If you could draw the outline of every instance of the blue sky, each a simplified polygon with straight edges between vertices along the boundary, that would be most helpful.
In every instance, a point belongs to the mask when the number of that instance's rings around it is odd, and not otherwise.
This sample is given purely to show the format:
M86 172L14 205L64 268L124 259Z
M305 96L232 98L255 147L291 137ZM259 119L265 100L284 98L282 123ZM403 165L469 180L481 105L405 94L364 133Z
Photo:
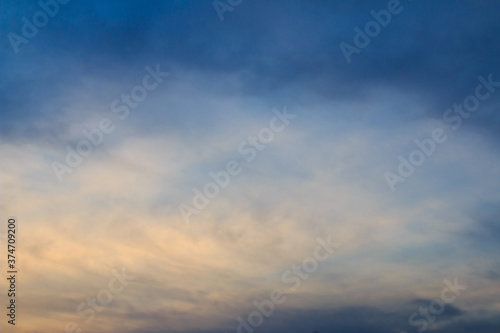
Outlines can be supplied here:
M498 332L500 325L499 204L500 54L500 4L494 1L247 1L46 1L3 1L1 5L0 86L1 216L18 218L22 280L19 332L64 332L69 322L87 332L198 332L343 332L347 333L382 332ZM100 311L85 302L106 288L122 266L134 276ZM270 299L273 290L282 290L287 299L257 325L248 324L257 302ZM440 302L447 280L468 286L430 320L420 312ZM316 258L317 267L301 279L297 289L282 276L295 265L303 268L307 258ZM314 256L319 237L341 245L322 262ZM372 11L382 16L397 7L385 26L375 22ZM346 61L341 42L359 48ZM364 48L355 43L359 30L371 40ZM39 19L34 36L28 37L30 24ZM366 31L367 24L378 25L377 33ZM2 329L13 330L2 318Z

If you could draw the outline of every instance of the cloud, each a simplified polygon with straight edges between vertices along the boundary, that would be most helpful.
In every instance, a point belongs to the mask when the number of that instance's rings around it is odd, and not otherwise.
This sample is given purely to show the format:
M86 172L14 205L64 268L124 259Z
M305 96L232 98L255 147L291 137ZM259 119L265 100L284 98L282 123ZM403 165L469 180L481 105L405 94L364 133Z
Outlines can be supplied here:
M337 44L353 39L354 28L371 20L370 11L382 9L388 2L244 1L220 23L211 2L84 2L70 2L15 56L6 38L2 50L0 162L2 194L1 211L19 219L24 325L27 331L62 331L69 320L92 332L215 332L236 330L236 318L254 311L253 301L266 299L274 288L287 289L287 300L260 329L264 332L388 332L406 329L410 313L440 295L443 280L458 277L470 288L442 315L432 332L448 333L462 329L492 332L498 327L498 261L496 256L498 183L498 95L494 95L455 132L442 122L443 112L475 91L478 75L500 77L497 59L498 3L491 1L455 5L419 2L405 3L405 10L348 66ZM449 137L393 194L382 176L386 170L396 171L399 155L406 156L416 147L414 140L428 138L436 127L442 127ZM242 162L242 172L186 226L177 206L192 199L194 190L210 181L210 172L221 170L232 158ZM116 127L60 184L50 163L65 163L67 145L74 148L84 137L82 130L96 128L102 118L110 118ZM294 292L282 279L282 273L311 255L317 238L329 235L343 246ZM158 64L171 74L123 121L109 108L112 102L142 82L146 67ZM238 152L238 145L268 125L274 108L285 107L298 117L248 164ZM137 277L90 323L76 313L77 306L106 287L114 269L124 267ZM36 3L6 1L0 5L5 17L0 26L3 33L20 30L21 17L39 10Z

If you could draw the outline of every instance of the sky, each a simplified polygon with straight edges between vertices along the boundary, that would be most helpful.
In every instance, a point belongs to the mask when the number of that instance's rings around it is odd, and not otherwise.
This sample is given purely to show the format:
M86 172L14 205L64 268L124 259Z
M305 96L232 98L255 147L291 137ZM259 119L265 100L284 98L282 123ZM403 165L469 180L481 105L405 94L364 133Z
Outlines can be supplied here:
M492 0L445 1L417 0L360 1L281 0L159 1L7 0L0 2L0 164L1 332L254 333L497 333L500 329L500 169L500 62L500 3ZM8 220L15 219L16 296L7 296L10 283L7 262ZM16 306L14 323L7 307L14 298Z

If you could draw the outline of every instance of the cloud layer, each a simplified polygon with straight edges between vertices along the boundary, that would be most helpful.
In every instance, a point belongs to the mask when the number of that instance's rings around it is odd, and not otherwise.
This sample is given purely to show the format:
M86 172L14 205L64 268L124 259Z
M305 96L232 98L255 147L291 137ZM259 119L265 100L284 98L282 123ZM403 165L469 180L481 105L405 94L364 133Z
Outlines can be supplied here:
M211 1L67 2L16 54L7 36L10 32L22 35L23 16L30 18L40 9L38 3L5 1L0 5L2 34L0 96L2 102L0 127L2 218L17 216L20 287L19 326L23 332L63 332L70 321L88 332L237 332L239 316L248 322L248 317L275 289L284 290L286 299L253 330L264 332L414 332L424 325L420 310L440 298L447 279L468 286L424 329L434 332L497 332L500 325L498 239L499 165L499 119L500 91L494 91L455 131L443 119L444 112L474 93L480 75L500 82L498 59L499 5L493 1L462 1L450 4L421 1L400 1L404 9L348 65L339 47L340 42L354 43L355 27L362 27L373 18L369 13L387 8L387 1L330 2L325 1L244 1L225 13L222 23ZM399 155L407 159L420 141L430 138L435 128L441 128L448 138L392 192L383 174L388 171L398 174ZM232 160L237 160L242 170L186 223L178 205L194 206L193 196ZM318 238L328 238L342 245L295 289L282 275L313 255ZM152 67L170 73L122 120L111 104L134 92ZM297 116L261 148L254 144L255 159L247 161L238 149L241 143L256 141L279 109ZM102 119L109 119L114 127L75 168L67 164L67 146L77 152L85 131L97 130ZM89 305L88 298L97 297L122 268L135 277L100 310ZM55 161L72 169L59 180L52 167ZM7 280L1 279L0 288L7 291Z

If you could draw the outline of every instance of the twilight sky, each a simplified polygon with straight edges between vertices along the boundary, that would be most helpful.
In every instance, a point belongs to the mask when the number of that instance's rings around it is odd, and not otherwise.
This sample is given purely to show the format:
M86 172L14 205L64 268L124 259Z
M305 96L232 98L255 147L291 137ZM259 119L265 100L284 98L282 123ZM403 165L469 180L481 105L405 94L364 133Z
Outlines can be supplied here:
M420 0L357 1L283 0L157 1L7 0L0 2L0 206L1 332L261 333L498 333L500 329L500 114L500 3L493 0L444 1ZM18 219L18 314L15 327L7 323L6 232L10 215Z

